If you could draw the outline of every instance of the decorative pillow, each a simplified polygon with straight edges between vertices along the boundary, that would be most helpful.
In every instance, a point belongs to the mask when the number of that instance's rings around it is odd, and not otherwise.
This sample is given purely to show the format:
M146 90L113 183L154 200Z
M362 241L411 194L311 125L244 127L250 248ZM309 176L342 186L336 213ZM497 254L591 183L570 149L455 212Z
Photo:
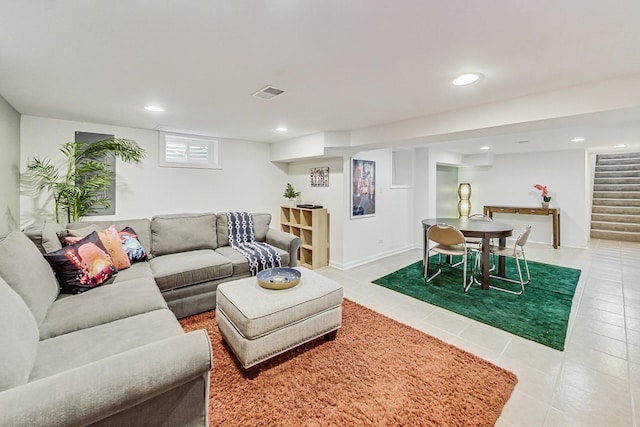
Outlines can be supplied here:
M122 270L131 267L131 262L122 245L119 234L114 225L112 225L106 229L98 231L98 235L105 248L107 249L117 270ZM73 244L83 239L94 230L90 230L86 235L78 236L69 236L65 237L66 244ZM87 229L79 229L75 231L86 230Z
M118 233L122 246L125 252L129 259L131 264L138 262L147 261L148 257L142 245L138 239L136 232L130 227L126 227Z
M60 284L62 293L80 293L91 289L102 284L117 271L107 250L102 243L97 232L93 232L83 239L52 253L43 254L53 269Z
M128 268L132 265L130 259L124 248L117 230L114 225L112 225L106 229L98 232L98 236L111 257L117 271Z

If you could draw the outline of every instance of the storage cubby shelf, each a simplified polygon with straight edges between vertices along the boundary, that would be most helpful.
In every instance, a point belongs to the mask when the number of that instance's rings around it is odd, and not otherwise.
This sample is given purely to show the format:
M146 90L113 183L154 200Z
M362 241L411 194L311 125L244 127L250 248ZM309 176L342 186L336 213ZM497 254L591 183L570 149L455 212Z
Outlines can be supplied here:
M300 208L292 206L282 206L280 210L281 212L281 230L295 235L301 238L301 244L298 254L299 265L312 269L322 267L328 265L328 214L326 209L312 209Z

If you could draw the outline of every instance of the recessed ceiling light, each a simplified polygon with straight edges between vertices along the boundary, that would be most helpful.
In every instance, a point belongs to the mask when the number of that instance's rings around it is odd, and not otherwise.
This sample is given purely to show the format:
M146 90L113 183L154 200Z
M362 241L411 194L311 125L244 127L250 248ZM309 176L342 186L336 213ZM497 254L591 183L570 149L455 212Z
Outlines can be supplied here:
M483 77L483 75L479 73L467 73L459 76L455 78L451 81L451 83L457 86L466 85L473 83L477 81Z
M153 105L149 105L144 107L145 110L155 112L161 112L165 111L163 107Z
M624 144L618 144L613 146L615 147L613 148L623 148L627 146Z
M574 142L581 142L585 141L585 138L579 137L575 137L577 138L573 138L569 141Z
M488 150L491 148L488 146L484 146L480 147L480 150Z
M274 129L278 132L287 132L288 130L288 128L286 127L278 127Z

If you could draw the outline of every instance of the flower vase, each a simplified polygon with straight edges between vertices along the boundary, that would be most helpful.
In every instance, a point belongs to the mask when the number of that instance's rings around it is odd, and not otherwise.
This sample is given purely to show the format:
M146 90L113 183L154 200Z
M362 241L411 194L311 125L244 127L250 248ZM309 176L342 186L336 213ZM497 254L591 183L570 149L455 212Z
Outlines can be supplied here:
M288 198L287 201L288 206L295 206L296 204L296 198Z
M545 201L541 202L542 206L542 208L546 209L550 208L549 207L550 202L543 202Z

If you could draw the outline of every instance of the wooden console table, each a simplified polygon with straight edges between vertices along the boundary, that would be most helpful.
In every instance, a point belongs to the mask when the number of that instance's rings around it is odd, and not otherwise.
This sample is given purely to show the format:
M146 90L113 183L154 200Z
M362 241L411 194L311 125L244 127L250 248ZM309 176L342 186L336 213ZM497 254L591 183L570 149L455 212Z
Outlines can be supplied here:
M553 219L553 246L556 250L560 245L560 210L555 208L541 208L527 207L505 206L488 206L484 205L484 214L492 218L494 213L518 214L539 215L551 215Z

